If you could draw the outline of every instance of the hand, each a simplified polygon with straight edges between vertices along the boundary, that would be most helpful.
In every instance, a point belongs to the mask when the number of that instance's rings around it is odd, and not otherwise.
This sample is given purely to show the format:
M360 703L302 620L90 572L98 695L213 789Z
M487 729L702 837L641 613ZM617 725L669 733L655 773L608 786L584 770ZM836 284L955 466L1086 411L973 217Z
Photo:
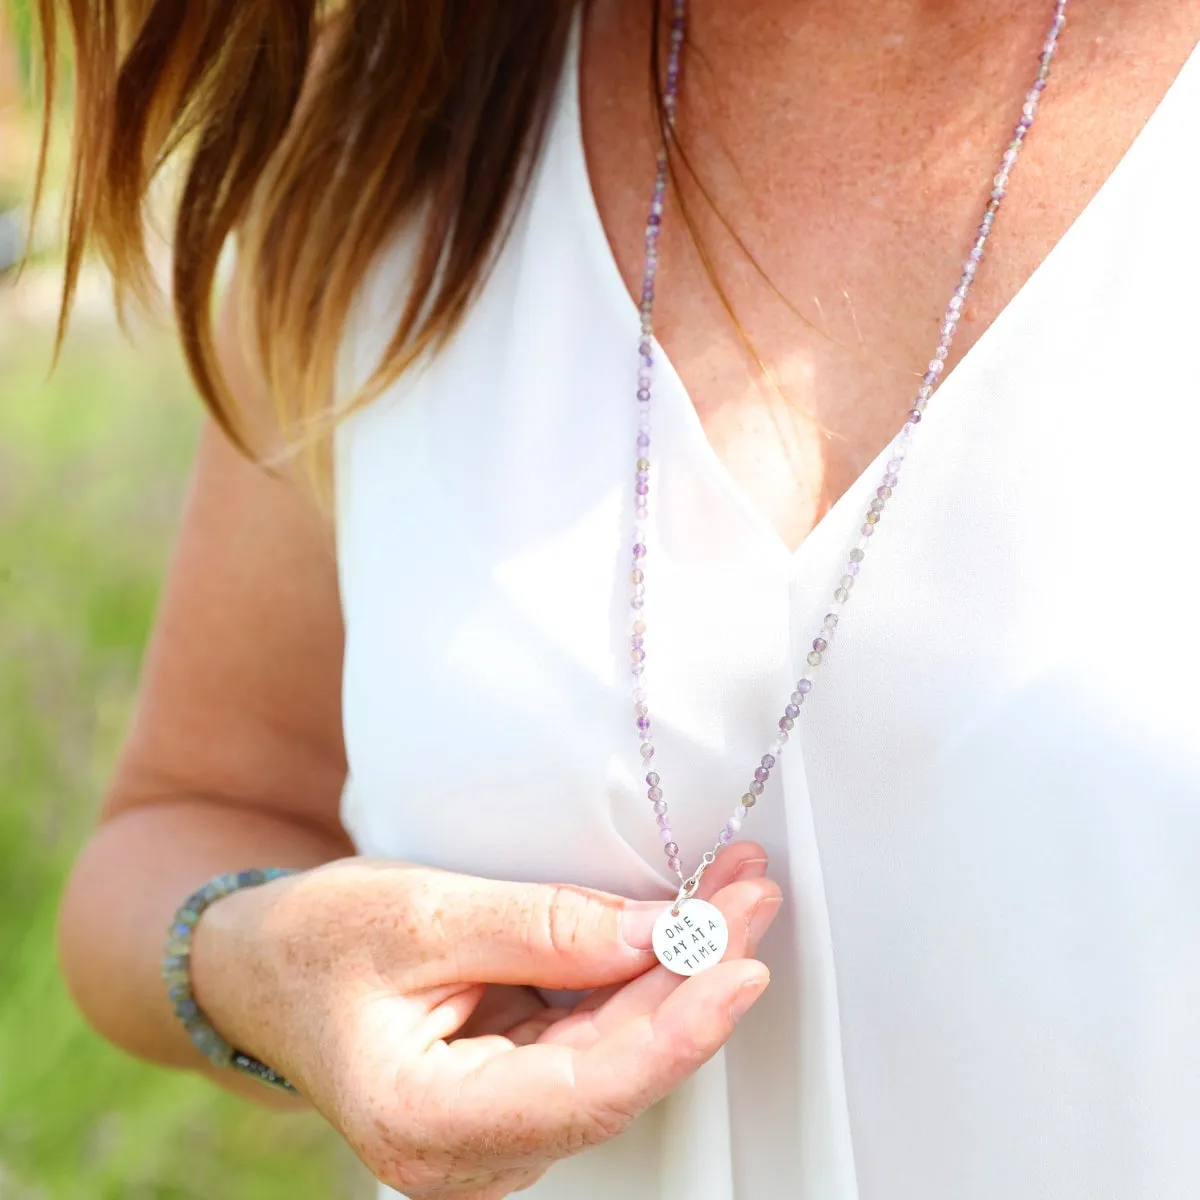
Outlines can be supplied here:
M650 950L650 928L667 901L636 903L582 888L495 882L394 863L352 859L231 897L210 909L197 930L194 969L198 999L217 1027L236 1044L282 1070L343 1134L377 1178L416 1200L497 1200L535 1181L552 1162L612 1137L716 1052L769 981L765 966L746 958L779 907L779 889L761 875L766 862L761 849L748 844L727 850L707 872L705 890L730 921L730 943L724 962L686 981L657 966ZM531 989L597 989L572 1009L550 1008Z

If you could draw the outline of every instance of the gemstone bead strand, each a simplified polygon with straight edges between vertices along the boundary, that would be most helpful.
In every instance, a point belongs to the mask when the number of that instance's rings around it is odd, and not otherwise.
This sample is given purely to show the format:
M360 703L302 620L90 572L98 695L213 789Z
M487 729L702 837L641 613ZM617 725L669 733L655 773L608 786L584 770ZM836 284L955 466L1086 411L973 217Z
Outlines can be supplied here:
M748 787L694 874L685 882L679 847L672 830L660 774L652 767L655 751L645 685L645 608L648 504L651 478L651 408L654 359L653 313L661 231L669 173L669 147L674 135L686 17L686 0L674 0L663 97L665 123L645 233L637 389L637 422L631 579L631 663L635 721L648 798L653 807L669 868L688 886L738 834L749 811L762 796L813 687L813 678L831 647L873 537L897 485L915 433L944 372L957 329L1020 152L1032 127L1064 24L1068 0L1054 0L1053 19L1039 57L1036 77L1022 104L1020 116L992 180L987 204L956 286L939 326L939 339L901 429L889 447L884 474L867 507L854 547L850 550L825 615L806 655L807 669L796 682L779 719L775 736L754 771Z
M659 774L652 767L655 751L644 680L646 623L643 616L645 588L646 527L650 478L651 415L653 352L653 313L656 275L659 261L658 246L669 174L668 148L665 142L658 151L654 186L644 234L644 265L640 303L641 333L638 347L637 404L638 411L634 487L634 525L632 545L631 586L631 666L635 723L648 798L651 802L669 868L682 878L681 852L671 829L668 806L663 796ZM668 136L674 127L685 25L685 0L675 0L669 38L663 106Z

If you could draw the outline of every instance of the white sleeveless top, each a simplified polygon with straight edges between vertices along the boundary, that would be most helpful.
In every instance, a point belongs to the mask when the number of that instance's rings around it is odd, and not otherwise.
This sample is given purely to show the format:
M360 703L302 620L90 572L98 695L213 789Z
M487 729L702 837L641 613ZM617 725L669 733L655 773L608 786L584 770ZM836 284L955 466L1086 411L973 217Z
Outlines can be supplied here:
M526 1194L536 1200L1194 1200L1200 1192L1200 570L1194 546L1200 484L1200 235L1200 52L1096 198L937 393L795 737L744 832L765 843L788 902L761 948L774 982L719 1057L615 1142L558 1165ZM578 116L575 46L534 182L496 267L453 343L340 430L338 532L346 637L344 721L350 768L343 818L362 851L510 880L575 882L645 899L673 894L630 732L626 569L638 316L609 251L587 179ZM766 746L882 467L877 460L792 555L745 498L710 448L684 388L660 349L647 619L658 752L685 861L709 845ZM347 358L361 379L390 335L408 278L401 247L367 290Z

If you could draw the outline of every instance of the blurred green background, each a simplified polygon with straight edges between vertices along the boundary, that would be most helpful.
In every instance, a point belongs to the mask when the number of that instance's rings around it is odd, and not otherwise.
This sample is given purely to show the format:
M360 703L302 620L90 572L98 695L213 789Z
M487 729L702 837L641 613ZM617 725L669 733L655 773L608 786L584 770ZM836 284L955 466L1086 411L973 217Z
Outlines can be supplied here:
M61 365L48 378L59 267L50 235L19 282L0 266L0 1200L324 1200L364 1195L362 1175L317 1118L275 1116L219 1094L204 1082L130 1061L92 1035L75 1015L57 975L52 933L58 896L74 851L85 837L120 738L179 509L200 413L167 330L143 331L132 346L116 331L104 277L90 270L83 281L77 315ZM22 5L0 0L0 265L12 232L22 227L37 124L26 100L27 29Z

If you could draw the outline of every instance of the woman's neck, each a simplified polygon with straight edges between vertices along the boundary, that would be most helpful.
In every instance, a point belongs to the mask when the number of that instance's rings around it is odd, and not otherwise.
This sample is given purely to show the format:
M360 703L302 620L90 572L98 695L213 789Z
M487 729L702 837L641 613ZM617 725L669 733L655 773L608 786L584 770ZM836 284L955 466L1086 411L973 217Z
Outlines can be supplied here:
M1023 42L1040 45L1052 14L1052 3L1035 0L802 0L757 0L747 4L690 2L688 16L691 63L695 76L718 82L736 73L787 81L793 90L809 85L906 92L915 87L959 92L987 84L994 73L1011 74L1012 45Z
M680 170L664 235L655 325L718 454L789 544L795 544L891 436L977 225L997 160L1013 128L1053 16L1054 0L964 0L939 4L894 0L692 0L680 112L681 143L694 173ZM1160 0L1114 0L1101 4L1073 5L1046 104L956 340L955 354L964 352L1008 302L1113 170L1200 36L1196 5L1163 5ZM645 94L648 43L645 0L593 0L584 53L584 138L602 219L632 292L639 287L645 189L657 140ZM711 279L714 274L755 353L747 352ZM695 243L682 220L681 199L697 231Z

